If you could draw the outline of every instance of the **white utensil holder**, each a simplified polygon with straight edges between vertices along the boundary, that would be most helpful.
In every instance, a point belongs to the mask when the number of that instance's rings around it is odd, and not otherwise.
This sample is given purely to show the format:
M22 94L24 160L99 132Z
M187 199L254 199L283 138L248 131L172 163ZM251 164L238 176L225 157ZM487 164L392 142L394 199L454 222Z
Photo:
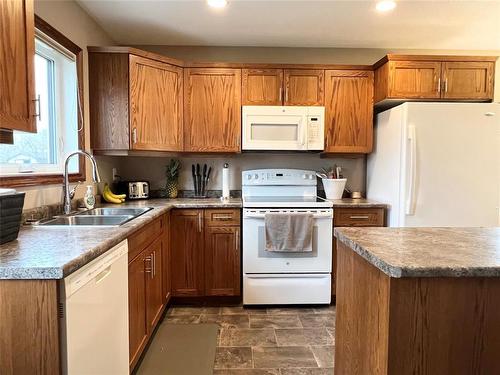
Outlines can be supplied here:
M347 179L343 178L345 179L322 179L323 187L324 185L325 194L327 199L341 199L346 185Z

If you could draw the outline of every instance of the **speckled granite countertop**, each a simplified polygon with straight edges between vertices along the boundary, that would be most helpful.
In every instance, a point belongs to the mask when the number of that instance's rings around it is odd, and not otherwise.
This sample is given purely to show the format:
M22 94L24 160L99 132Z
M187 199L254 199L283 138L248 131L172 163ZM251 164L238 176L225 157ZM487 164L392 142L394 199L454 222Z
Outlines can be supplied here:
M334 233L338 240L345 244L362 257L389 276L398 278L405 277L500 277L500 228L335 228Z
M241 199L232 199L224 203L220 199L214 198L202 199L183 198L179 199L156 199L126 203L121 207L153 207L154 209L119 227L87 227L83 228L73 227L22 227L18 239L0 246L0 279L61 279L88 263L128 237L133 232L173 208L239 208L243 205Z
M367 199L356 199L344 198L342 199L334 200L330 200L333 204L333 208L388 208L387 204Z

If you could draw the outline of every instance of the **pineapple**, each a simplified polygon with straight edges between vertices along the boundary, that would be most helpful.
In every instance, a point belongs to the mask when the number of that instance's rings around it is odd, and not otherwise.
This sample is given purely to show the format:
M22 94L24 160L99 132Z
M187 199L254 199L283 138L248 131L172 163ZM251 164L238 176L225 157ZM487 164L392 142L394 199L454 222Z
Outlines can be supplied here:
M179 172L181 168L180 163L178 159L171 159L169 164L166 167L166 182L165 189L167 197L172 198L176 198L178 194L178 184Z

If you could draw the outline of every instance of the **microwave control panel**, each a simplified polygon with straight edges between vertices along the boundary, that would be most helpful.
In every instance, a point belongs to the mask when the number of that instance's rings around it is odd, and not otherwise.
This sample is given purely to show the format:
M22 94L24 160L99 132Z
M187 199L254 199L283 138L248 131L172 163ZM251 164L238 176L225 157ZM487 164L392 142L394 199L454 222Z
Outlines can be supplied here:
M307 143L308 141L307 150L324 150L324 107L309 107L309 112L307 118Z

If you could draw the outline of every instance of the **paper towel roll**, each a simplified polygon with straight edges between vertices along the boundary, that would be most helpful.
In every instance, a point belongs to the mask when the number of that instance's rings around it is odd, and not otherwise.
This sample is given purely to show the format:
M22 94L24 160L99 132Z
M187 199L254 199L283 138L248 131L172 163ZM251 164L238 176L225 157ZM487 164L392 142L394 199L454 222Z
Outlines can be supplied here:
M230 195L229 184L229 164L225 163L223 168L222 175L222 199L226 200L229 199Z

